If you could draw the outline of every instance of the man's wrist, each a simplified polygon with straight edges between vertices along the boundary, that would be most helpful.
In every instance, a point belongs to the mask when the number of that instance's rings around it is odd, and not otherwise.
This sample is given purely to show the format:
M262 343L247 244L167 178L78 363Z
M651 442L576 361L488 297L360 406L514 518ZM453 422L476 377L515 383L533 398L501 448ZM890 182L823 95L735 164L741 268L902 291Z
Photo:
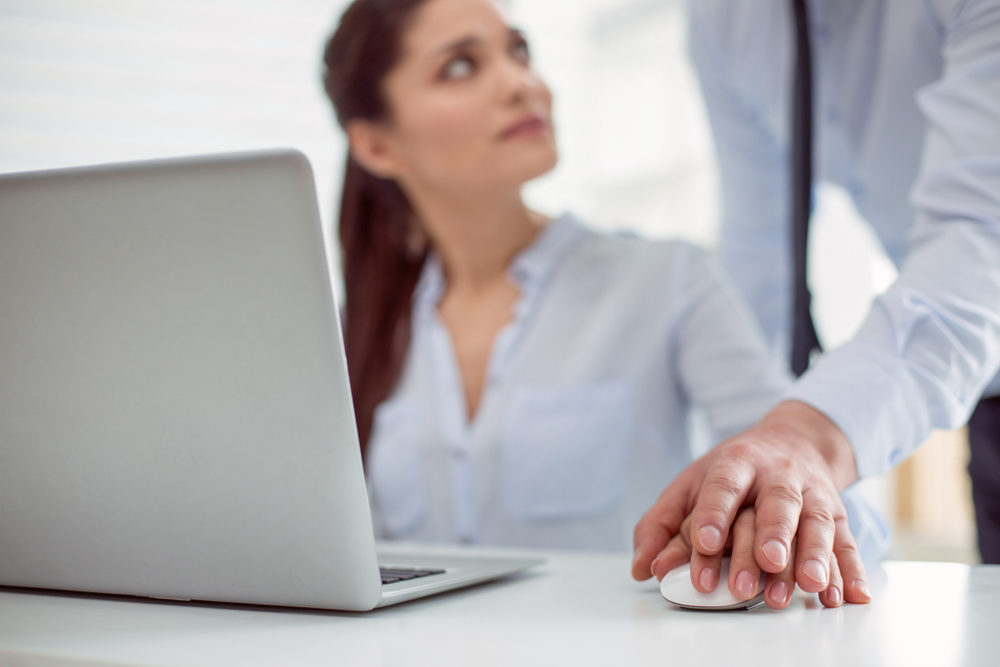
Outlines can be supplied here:
M788 433L797 442L806 442L813 446L830 468L837 488L842 490L858 479L858 472L853 450L846 436L835 423L823 413L806 403L796 400L785 400L777 405L761 419L761 424Z

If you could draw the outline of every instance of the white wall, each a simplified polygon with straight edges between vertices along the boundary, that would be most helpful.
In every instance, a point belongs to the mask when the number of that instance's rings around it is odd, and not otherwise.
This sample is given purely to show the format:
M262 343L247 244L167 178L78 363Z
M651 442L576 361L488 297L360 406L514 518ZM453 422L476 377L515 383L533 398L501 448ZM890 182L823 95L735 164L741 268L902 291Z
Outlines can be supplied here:
M323 41L342 2L323 0L240 0L0 0L0 172L275 146L296 146L308 155L316 171L322 211L329 221L332 186L342 145L319 84L319 62Z

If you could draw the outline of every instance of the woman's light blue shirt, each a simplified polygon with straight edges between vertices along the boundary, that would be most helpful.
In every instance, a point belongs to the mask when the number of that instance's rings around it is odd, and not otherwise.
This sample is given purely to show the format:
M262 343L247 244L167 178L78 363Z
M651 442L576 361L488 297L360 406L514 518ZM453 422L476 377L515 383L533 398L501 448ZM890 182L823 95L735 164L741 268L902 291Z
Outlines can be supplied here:
M415 292L411 343L403 373L393 396L377 408L367 462L376 525L383 538L556 548L630 549L634 525L674 476L693 460L688 427L693 407L700 408L717 439L734 434L753 424L785 391L790 383L768 351L748 309L715 265L692 245L591 232L569 214L554 220L513 263L508 274L522 292L511 321L495 339L481 402L473 421L468 421L463 388L449 334L436 313L446 286L438 259L428 260ZM877 516L855 499L850 505L852 526L867 555L880 551L886 532Z

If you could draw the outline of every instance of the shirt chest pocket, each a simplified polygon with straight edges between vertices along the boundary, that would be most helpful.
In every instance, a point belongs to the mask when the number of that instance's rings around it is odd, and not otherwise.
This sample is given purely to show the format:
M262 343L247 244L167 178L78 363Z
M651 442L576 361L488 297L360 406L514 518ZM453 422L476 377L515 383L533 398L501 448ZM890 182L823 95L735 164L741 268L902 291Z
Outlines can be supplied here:
M524 388L515 394L502 432L500 454L500 493L504 510L516 517L527 520L556 520L600 514L620 505L626 490L628 464L633 425L631 391L626 381L612 381L598 384L567 388Z
M392 402L381 404L375 413L367 468L373 494L373 507L376 524L390 538L401 536L419 526L426 515L428 508L427 490L424 475L424 466L417 436L417 416L415 406L408 402Z

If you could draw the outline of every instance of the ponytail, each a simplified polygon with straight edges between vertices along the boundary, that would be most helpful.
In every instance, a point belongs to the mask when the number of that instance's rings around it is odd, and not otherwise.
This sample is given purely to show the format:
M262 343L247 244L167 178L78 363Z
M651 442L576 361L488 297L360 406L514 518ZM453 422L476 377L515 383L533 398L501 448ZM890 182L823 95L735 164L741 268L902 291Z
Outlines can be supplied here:
M372 176L348 156L341 202L339 234L341 246L345 289L344 337L352 392L363 457L366 452L376 407L391 394L401 374L410 340L412 298L426 255L426 249L414 247L411 234L413 213L406 197L395 182Z
M344 305L344 340L362 452L365 456L376 407L390 395L399 380L409 345L412 297L426 256L426 248L413 242L414 218L411 206L397 183L368 174L352 157L348 156L341 199L339 229L346 298ZM323 57L323 85L342 128L357 118L376 122L391 117L382 90L383 80L399 58L403 31L416 11L426 0L354 0L342 14L338 27L327 42Z

